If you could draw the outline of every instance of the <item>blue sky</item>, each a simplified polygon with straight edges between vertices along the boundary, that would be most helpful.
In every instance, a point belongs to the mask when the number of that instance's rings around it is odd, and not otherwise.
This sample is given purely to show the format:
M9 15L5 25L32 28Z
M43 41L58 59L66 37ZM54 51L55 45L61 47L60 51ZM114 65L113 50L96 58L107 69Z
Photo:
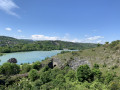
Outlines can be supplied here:
M76 42L86 42L99 43L103 43L107 41L111 42L111 41L120 39L120 0L0 0L0 35L10 36L18 38L24 38L36 40L62 40Z

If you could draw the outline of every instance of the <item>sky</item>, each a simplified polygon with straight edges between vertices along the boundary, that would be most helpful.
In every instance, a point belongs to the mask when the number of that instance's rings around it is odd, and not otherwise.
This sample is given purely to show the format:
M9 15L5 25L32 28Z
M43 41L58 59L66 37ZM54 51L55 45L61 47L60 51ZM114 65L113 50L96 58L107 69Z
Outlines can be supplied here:
M107 41L110 42L116 40L120 40L120 0L0 0L0 35L3 36L9 36L21 39L45 40L59 40L75 42L92 43L103 43Z

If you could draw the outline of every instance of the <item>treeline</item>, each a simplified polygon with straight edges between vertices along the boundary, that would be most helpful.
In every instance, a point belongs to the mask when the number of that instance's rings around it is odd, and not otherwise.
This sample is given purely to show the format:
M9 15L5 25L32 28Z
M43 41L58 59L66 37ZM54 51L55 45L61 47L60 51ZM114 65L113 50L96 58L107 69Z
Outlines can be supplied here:
M29 51L42 51L57 50L69 49L72 50L80 50L96 47L97 45L98 44L84 43L76 43L61 41L37 41L23 40L19 40L14 38L6 37L2 36L4 37L0 37L0 47L1 45L0 49L0 53L7 53L14 52Z
M33 41L32 40L22 39L18 39L11 37L4 36L0 36L0 46L13 46L18 44L22 44L33 43Z
M101 67L97 64L94 64L93 68L91 68L87 65L82 65L75 71L70 68L67 65L64 69L60 69L56 67L52 69L47 66L43 67L42 68L41 62L37 61L31 65L27 64L19 65L11 63L6 63L1 66L0 67L0 89L5 90L43 90L119 90L120 86L120 82L119 76L116 75L116 73L108 73L110 72L102 73L99 68ZM10 75L15 75L17 74L20 76L18 77L16 79L16 76L12 76ZM23 74L24 72L25 76L25 77L23 76L22 78L20 75Z

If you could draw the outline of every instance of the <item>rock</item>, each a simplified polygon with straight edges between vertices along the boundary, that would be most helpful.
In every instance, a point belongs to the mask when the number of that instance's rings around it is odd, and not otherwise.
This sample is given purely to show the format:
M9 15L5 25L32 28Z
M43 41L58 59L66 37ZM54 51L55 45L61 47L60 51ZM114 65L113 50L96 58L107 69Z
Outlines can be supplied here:
M76 58L73 60L69 60L66 62L61 62L63 61L57 58L53 58L53 60L52 58L53 62L52 65L53 63L53 68L57 66L58 67L62 69L63 68L66 66L68 66L73 69L75 70L81 65L85 65L86 64L90 66L91 68L91 65L89 61L85 59L80 59Z
M91 65L88 60L80 59L81 60L75 59L77 60L73 60L69 62L69 67L70 67L75 70L81 65L85 65L86 64L90 66L91 68Z
M7 61L8 62L13 63L17 63L17 59L16 58L12 58Z

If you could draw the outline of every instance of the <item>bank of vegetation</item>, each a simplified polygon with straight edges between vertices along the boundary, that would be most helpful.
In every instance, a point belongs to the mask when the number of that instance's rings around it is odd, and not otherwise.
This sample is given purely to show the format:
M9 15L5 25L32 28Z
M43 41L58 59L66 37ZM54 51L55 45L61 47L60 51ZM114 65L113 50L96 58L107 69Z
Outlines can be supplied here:
M22 39L24 40L19 39L11 38L13 37L0 36L0 53L5 53L16 52L31 51L42 51L57 50L69 49L72 50L81 50L91 48L93 48L97 46L97 44L87 43L77 43L62 41L46 41L48 40L42 41L38 41L26 40Z
M63 69L56 67L52 69L47 66L42 67L42 66L41 62L38 62L38 61L30 65L28 64L18 65L14 63L5 63L1 66L0 67L0 89L5 90L119 90L120 86L120 77L115 74L117 73L113 72L114 73L106 72L104 73L99 69L102 68L104 69L104 67L100 67L100 65L96 64L91 68L87 65L82 65L77 68L77 70L73 70L69 67L67 66Z

